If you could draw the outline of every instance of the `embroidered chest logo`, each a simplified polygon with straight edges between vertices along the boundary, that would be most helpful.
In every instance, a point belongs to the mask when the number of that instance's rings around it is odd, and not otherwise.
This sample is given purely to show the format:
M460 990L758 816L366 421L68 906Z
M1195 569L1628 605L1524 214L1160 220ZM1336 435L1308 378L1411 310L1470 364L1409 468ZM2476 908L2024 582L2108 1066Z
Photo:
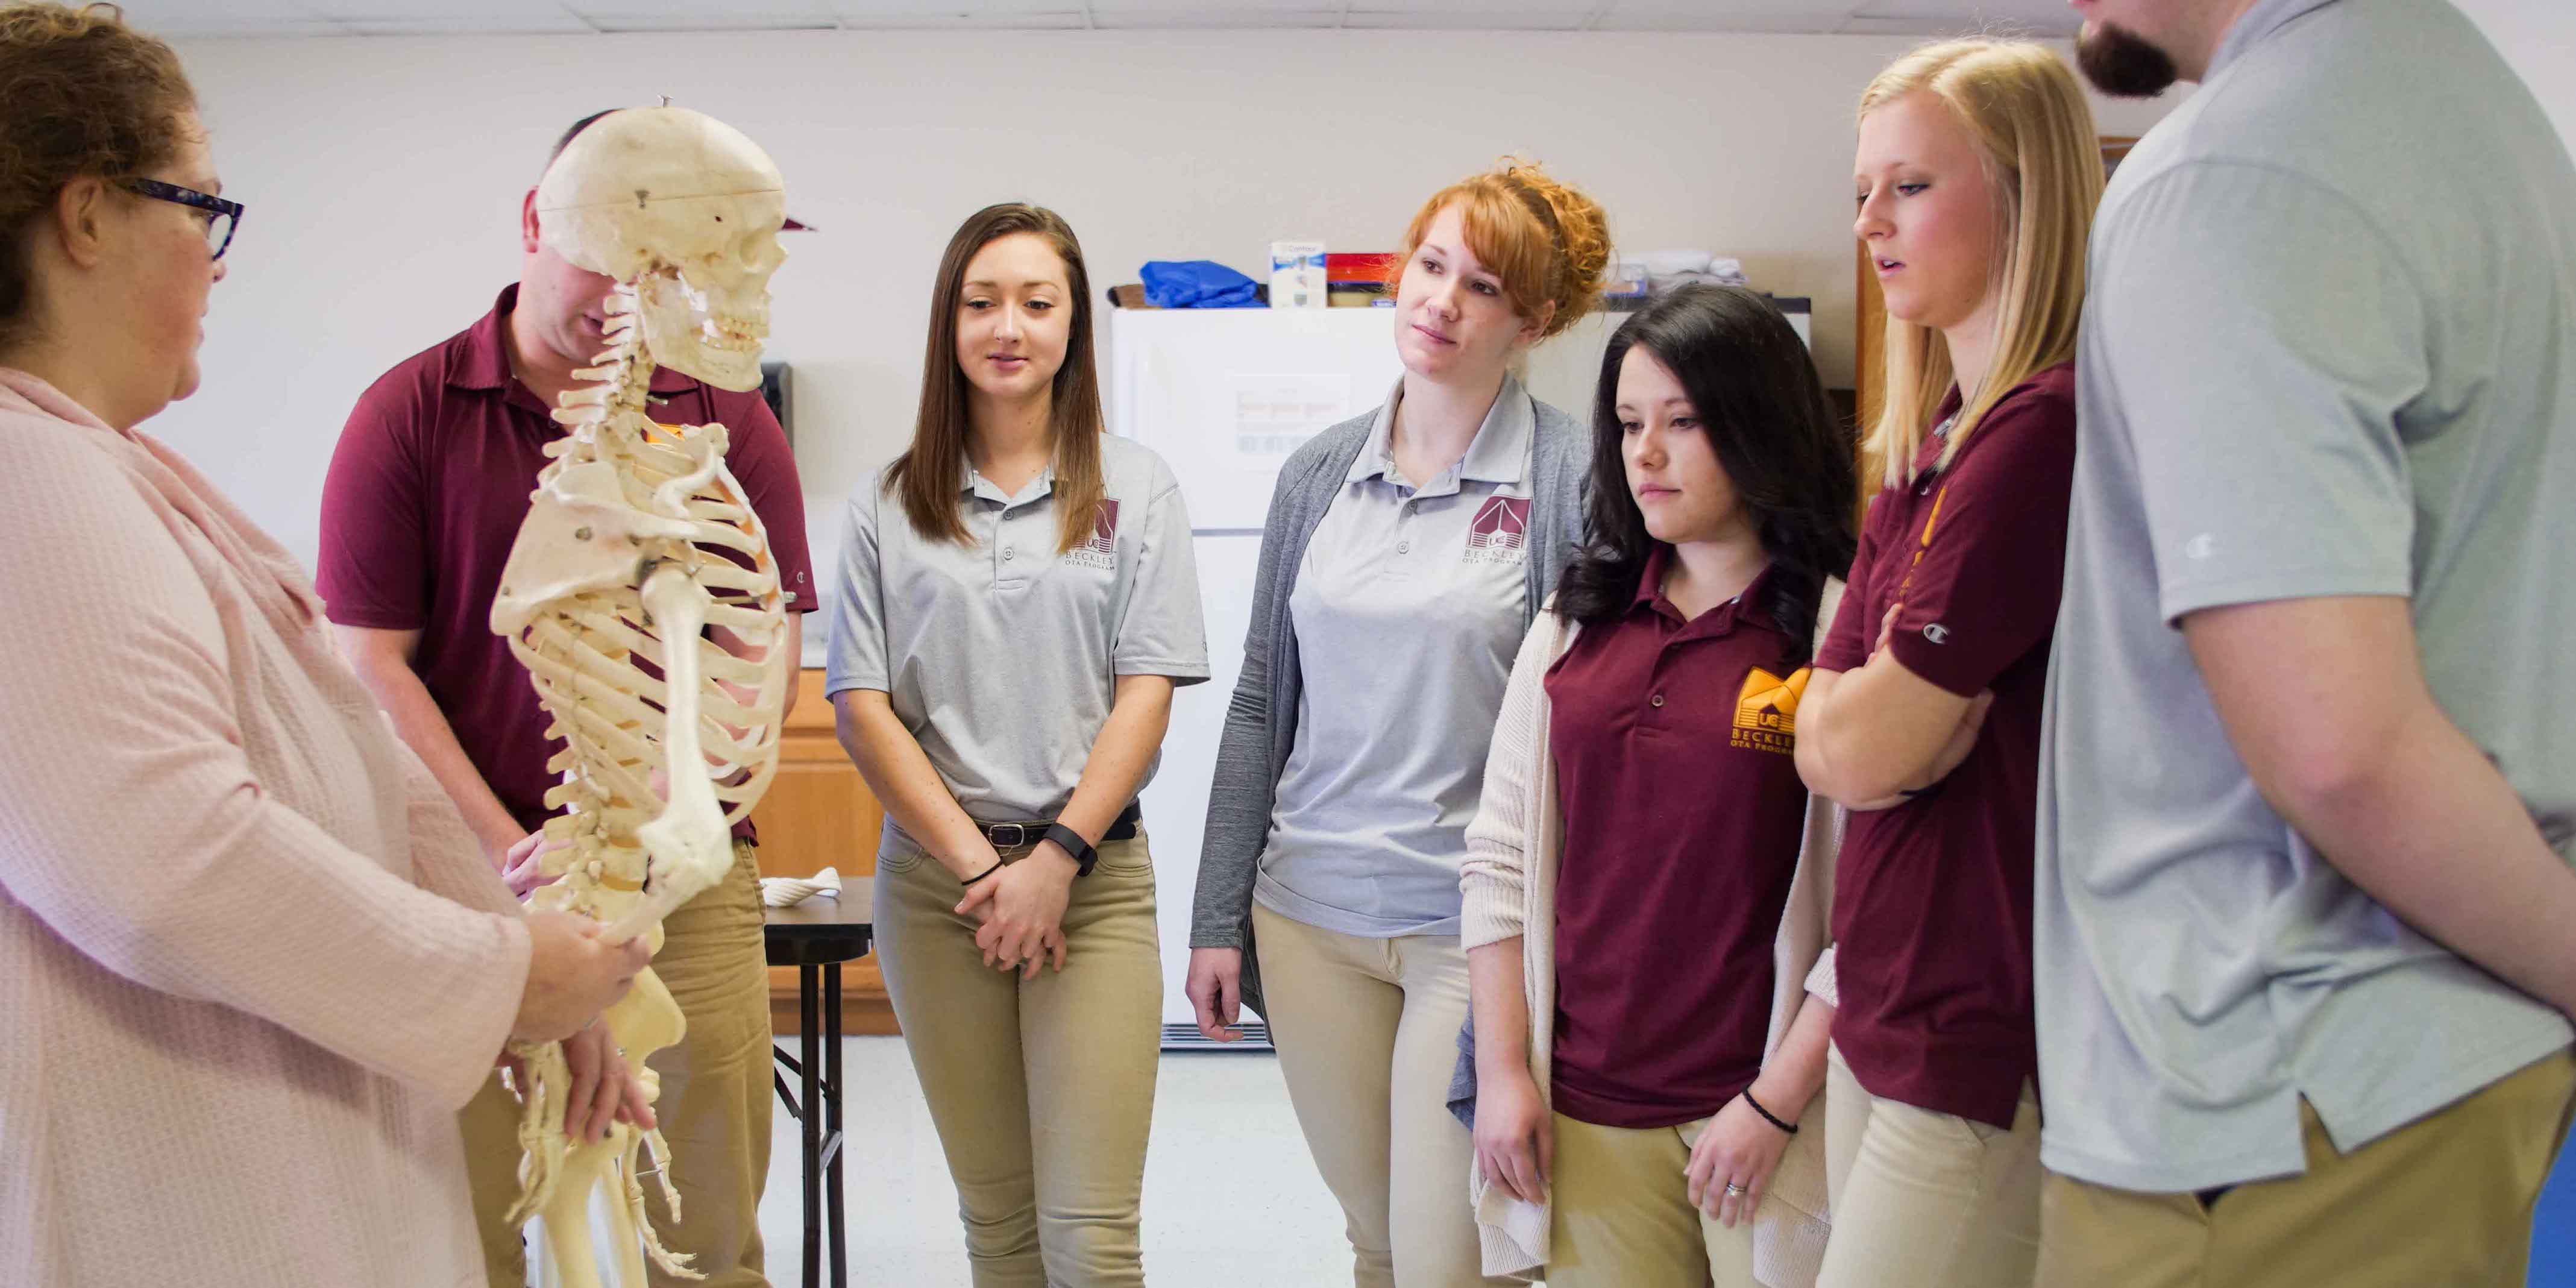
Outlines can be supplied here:
M1800 668L1784 679L1760 667L1751 668L1739 692L1731 744L1737 748L1762 750L1783 754L1793 754L1796 710L1811 675L1811 668Z
M1064 553L1065 561L1080 566L1099 570L1114 571L1116 562L1117 528L1120 512L1120 502L1114 498L1102 498L1094 512L1093 530L1090 536Z
M1463 557L1466 562L1517 562L1525 559L1531 499L1496 495L1485 499L1473 518L1468 533Z

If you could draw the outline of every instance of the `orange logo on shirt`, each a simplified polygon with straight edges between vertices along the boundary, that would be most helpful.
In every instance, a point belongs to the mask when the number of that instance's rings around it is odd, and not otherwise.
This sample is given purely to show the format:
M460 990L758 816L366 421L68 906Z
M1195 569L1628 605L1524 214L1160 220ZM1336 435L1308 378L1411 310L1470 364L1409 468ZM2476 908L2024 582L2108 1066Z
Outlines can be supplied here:
M1801 668L1785 679L1757 666L1750 671L1741 688L1734 723L1732 746L1790 754L1794 752L1795 713L1811 675L1811 668Z

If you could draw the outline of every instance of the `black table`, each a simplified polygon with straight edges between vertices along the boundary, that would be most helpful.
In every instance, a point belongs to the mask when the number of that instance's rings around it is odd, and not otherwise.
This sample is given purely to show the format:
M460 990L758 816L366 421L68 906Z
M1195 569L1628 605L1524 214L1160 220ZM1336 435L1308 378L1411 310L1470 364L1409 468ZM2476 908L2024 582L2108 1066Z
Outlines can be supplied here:
M839 898L818 896L786 908L765 908L765 955L770 966L794 966L799 970L800 1058L772 1047L777 1061L799 1076L802 1096L791 1093L785 1075L773 1070L779 1096L802 1125L803 1281L807 1288L820 1288L825 1224L828 1220L832 1287L847 1288L846 1223L843 1193L842 966L868 953L872 942L872 881L845 878Z

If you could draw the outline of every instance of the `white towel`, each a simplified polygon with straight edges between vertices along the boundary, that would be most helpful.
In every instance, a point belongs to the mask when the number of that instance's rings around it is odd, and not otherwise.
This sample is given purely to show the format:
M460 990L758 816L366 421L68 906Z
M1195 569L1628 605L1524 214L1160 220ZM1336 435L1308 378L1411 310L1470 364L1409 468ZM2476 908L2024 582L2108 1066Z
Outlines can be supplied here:
M827 868L811 877L773 877L760 879L763 904L772 907L788 907L817 896L837 898L841 887L841 879L834 868Z

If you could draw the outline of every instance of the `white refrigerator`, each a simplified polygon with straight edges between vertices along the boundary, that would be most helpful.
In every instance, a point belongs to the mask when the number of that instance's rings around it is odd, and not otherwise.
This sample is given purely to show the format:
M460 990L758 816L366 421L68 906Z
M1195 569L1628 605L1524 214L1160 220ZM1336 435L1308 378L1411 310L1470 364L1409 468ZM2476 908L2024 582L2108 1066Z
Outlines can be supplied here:
M1315 433L1378 405L1401 371L1393 346L1391 309L1106 310L1104 405L1112 433L1139 441L1161 455L1179 479L1193 527L1196 565L1211 662L1211 680L1177 691L1158 772L1141 799L1157 872L1157 907L1165 976L1163 1010L1165 1047L1204 1046L1184 990L1193 902L1212 777L1224 718L1240 672L1261 537L1276 474L1288 455ZM1247 1046L1267 1044L1258 1024L1248 1018Z

